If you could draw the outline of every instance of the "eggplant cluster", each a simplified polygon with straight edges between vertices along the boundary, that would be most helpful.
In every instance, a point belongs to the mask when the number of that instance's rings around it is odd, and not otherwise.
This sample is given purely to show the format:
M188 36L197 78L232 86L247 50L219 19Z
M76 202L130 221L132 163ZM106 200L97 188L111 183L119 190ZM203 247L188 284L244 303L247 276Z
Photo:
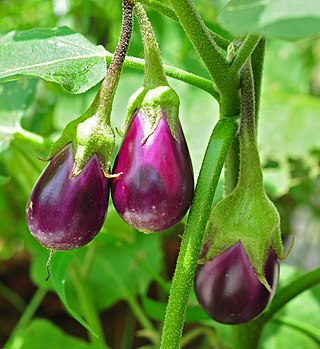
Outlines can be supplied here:
M94 116L74 124L66 134L72 133L81 136L81 142L71 142L63 147L53 147L60 149L53 157L34 186L27 204L26 214L28 227L32 235L45 247L56 250L67 250L82 247L92 240L100 230L104 222L108 206L109 191L111 187L114 205L121 217L134 228L147 233L160 231L172 227L178 223L186 213L192 200L194 183L192 166L187 144L179 120L176 120L176 135L171 134L170 119L166 108L159 108L155 105L155 112L135 111L131 119L114 165L113 174L109 174L110 155L105 159L106 150L112 142L113 136L106 124L105 128L109 134L108 138L98 127L99 123ZM106 145L101 148L100 143ZM103 138L99 137L100 132Z

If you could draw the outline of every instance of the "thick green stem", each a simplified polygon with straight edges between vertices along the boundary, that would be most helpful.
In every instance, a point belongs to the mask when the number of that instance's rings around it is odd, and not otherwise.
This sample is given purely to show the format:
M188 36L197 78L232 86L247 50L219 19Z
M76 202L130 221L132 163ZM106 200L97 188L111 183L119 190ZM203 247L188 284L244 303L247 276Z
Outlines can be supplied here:
M112 61L105 78L96 97L93 102L90 108L90 111L99 114L109 125L113 101L120 77L124 60L128 49L132 33L133 23L133 8L134 6L132 2L128 0L123 0L123 17L121 35L115 52L113 56Z
M205 227L210 214L210 210L213 198L223 165L228 149L237 130L238 126L234 118L223 118L218 122L211 135L200 172L194 197L182 242L174 276L166 312L162 335L161 346L162 349L179 349L184 322L187 304L195 270L202 243Z
M139 2L144 4L161 14L175 21L179 21L179 20L174 10L168 6L159 1L151 0L138 0ZM231 42L214 32L208 29L209 32L211 36L215 41L219 47L223 48L226 51Z
M238 73L243 66L253 53L261 38L261 36L254 34L251 33L247 35L237 51L235 56L231 64L231 69L235 74Z
M258 349L261 336L263 328L260 323L261 322L250 322L246 324L233 326L233 344L232 349Z
M239 79L237 75L230 71L229 65L213 39L191 0L171 0L171 3L178 17L180 22L189 38L200 56L211 76L220 94L220 110L221 116L235 116L239 114L240 103L239 96Z
M167 86L168 84L165 73L163 68L162 61L160 56L160 52L153 29L145 11L144 10L141 4L137 3L135 6L135 11L137 15L141 29L144 46L145 67L145 71L144 86L151 89L160 86Z
M219 95L212 81L196 75L192 73L164 64L163 66L165 71L166 75L173 78L187 83L203 90L207 92L212 95L215 99L219 99ZM124 62L124 66L127 67L140 70L144 70L145 64L145 60L135 57L127 56ZM113 55L112 53L107 53L106 58L107 62L111 62Z

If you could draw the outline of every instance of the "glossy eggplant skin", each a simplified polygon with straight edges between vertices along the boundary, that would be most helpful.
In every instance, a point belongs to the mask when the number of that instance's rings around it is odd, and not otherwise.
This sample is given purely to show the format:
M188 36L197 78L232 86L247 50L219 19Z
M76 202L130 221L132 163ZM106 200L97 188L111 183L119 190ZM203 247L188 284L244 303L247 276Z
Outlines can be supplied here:
M50 162L43 172L34 186L27 204L26 213L27 224L32 235L44 246L50 249L59 250L67 250L82 247L92 240L102 227L108 207L109 185L109 181L104 175L96 155L90 158L90 159L80 174L75 177L69 178L74 164L74 157L71 145L67 145L64 149L57 154Z
M113 174L124 173L112 181L112 195L114 206L121 217L130 225L143 232L154 232L170 228L177 224L187 212L193 196L194 184L192 165L188 149L180 123L178 125L177 140L172 136L164 114L158 123L154 131L150 134L151 124L141 113L136 112L129 126L117 156L113 170Z
M254 270L249 261L242 244L239 242L234 245L207 263L197 266L194 285L198 301L211 318L219 322L227 324L239 324L247 322L258 316L266 307L271 300L278 283L279 267L278 259L272 249L269 250L264 266L265 276L272 289L272 293L270 293L257 277Z

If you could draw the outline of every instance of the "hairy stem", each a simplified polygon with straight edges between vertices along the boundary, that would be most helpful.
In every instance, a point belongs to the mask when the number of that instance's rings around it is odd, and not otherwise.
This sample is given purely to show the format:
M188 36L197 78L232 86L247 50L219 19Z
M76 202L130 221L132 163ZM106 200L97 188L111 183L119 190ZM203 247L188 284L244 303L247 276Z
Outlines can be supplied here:
M265 41L262 37L257 45L256 45L251 58L254 83L255 112L255 116L256 130L257 128L258 116L259 110L261 90L262 72L263 68L264 56ZM225 193L229 194L233 191L236 186L238 181L240 164L239 154L240 154L239 138L240 137L236 136L230 149L226 160L225 169ZM251 52L253 46L256 38L253 36L250 40L244 41L240 47L245 52ZM249 44L249 49L245 48L245 41ZM241 54L240 56L245 57L246 53L245 55Z
M251 56L259 42L261 38L261 36L254 34L251 33L247 35L237 51L235 56L231 64L231 69L236 75Z
M145 11L144 10L141 4L137 3L135 6L135 11L137 15L141 30L143 41L144 47L145 67L145 71L144 86L148 88L154 88L158 86L164 86L168 85L168 84L160 55L160 51L153 29Z
M240 106L239 91L239 77L231 71L229 65L213 39L191 0L171 0L171 3L178 17L181 24L193 45L204 63L216 86L220 95L220 111L221 117L228 116L234 116L239 115Z
M139 2L144 4L161 14L175 21L179 21L179 20L174 10L168 6L159 1L155 0L138 0ZM208 30L211 36L215 41L219 47L223 48L226 51L231 42L227 39L226 39L214 32L209 29Z
M206 224L210 214L210 208L226 155L230 144L237 130L238 126L234 118L223 118L216 125L211 135L201 168L193 201L182 241L175 272L172 283L170 295L167 307L162 335L161 346L162 349L178 349L180 345L181 336L183 328L187 304L195 270L204 234Z
M103 82L97 95L90 108L99 115L106 120L107 123L110 123L110 117L112 109L112 105L121 74L122 68L129 45L132 33L133 25L133 10L134 4L128 0L122 0L123 8L123 18L120 38L110 66L107 72L107 74Z

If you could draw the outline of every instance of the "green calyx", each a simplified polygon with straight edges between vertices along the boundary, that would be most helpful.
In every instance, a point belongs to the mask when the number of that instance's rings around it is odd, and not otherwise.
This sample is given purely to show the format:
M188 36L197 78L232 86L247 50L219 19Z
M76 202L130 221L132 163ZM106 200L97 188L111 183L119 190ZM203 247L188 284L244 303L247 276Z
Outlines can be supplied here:
M281 242L280 219L278 212L266 194L249 187L238 186L232 193L217 204L212 213L207 225L204 241L209 242L209 248L206 254L199 262L204 263L214 258L238 242L241 242L247 254L249 260L261 282L269 289L270 289L264 275L264 265L270 248L272 248L278 258L282 258L283 247Z
M155 130L161 118L165 118L170 128L171 133L176 140L177 138L177 131L179 120L179 107L180 103L178 95L171 87L166 85L167 86L160 86L153 88L142 87L133 94L129 100L125 125L125 131L130 123L131 119L137 110L146 118L147 118L151 126L150 129L150 134L146 138Z
M75 160L71 176L73 177L78 175L83 169L91 157L95 154L98 156L101 167L106 177L111 177L109 170L110 170L110 165L111 157L115 144L115 138L114 133L111 127L108 123L105 118L100 117L98 113L90 115L90 109L83 115L69 123L64 130L62 135L52 146L50 151L49 160L68 144L72 143L73 150L75 155Z

